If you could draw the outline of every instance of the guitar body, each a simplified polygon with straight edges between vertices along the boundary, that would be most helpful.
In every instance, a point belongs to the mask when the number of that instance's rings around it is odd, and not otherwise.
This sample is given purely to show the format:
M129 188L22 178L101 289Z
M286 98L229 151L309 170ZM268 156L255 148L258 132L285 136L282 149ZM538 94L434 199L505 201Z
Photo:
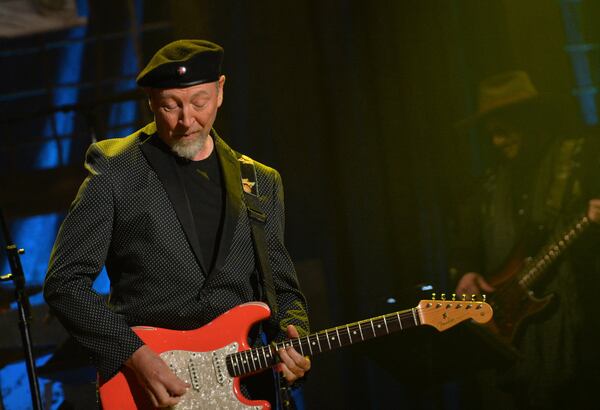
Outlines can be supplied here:
M536 297L532 290L524 288L515 281L516 276L507 276L504 271L504 282L492 281L493 285L497 290L489 296L489 302L494 310L494 318L486 324L484 326L496 336L502 342L508 345L512 345L519 333L523 324L528 320L538 313L544 310L553 299L554 295L550 294L542 298Z
M134 327L133 329L144 342L165 360L174 372L191 386L174 409L271 409L270 404L266 401L252 401L243 396L240 389L240 377L230 377L224 362L224 357L232 353L249 349L247 338L248 333L253 324L269 317L271 312L266 304L259 302L250 302L233 308L201 328L187 331L180 331L151 327ZM127 368L124 369L108 381L100 381L99 392L103 410L117 410L154 409L145 392L139 385L135 374Z
M534 294L532 288L543 276L548 274L549 269L565 250L591 225L586 213L578 217L559 235L544 246L534 258L527 258L525 243L520 243L513 251L511 256L500 271L490 279L490 284L497 289L490 297L490 304L494 310L494 318L484 326L484 329L489 330L504 351L508 350L514 358L516 351L512 346L522 326L526 321L546 308L555 296L550 294L542 298L537 298Z
M535 315L543 311L555 296L551 294L539 299L531 289L524 285L521 280L528 270L536 261L527 257L525 243L521 243L513 249L510 257L496 274L490 278L489 283L497 290L488 296L488 301L494 310L494 317L482 326L471 327L509 359L513 360L519 357L520 353L515 347L515 342L525 323Z

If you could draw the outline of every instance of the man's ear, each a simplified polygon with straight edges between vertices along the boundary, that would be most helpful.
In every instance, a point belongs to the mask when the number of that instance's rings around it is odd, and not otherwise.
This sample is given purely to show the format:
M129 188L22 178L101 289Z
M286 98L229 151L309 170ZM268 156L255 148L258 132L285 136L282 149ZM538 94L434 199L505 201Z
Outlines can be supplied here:
M226 78L224 75L221 75L218 81L219 92L217 98L218 98L217 102L217 106L220 107L222 103L223 99L224 85Z

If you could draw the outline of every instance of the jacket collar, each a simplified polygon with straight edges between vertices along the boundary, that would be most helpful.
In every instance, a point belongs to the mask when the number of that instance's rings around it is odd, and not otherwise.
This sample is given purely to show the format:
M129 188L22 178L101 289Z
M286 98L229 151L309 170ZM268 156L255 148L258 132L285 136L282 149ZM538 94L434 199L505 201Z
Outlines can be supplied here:
M157 174L172 204L194 254L200 266L208 277L208 262L203 260L202 254L189 202L183 182L178 173L175 156L171 153L169 147L160 140L156 131L156 123L152 123L141 130L143 134L142 138L141 149L146 158ZM238 155L223 141L213 128L211 132L221 168L226 192L225 197L225 206L222 225L217 254L213 270L217 271L221 269L229 252L239 216L243 206L240 165L237 159Z

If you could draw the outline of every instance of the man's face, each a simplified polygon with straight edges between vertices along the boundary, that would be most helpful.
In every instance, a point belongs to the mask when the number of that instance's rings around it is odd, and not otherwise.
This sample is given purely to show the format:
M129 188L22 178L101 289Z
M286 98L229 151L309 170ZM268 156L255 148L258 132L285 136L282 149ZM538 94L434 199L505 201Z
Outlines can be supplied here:
M149 100L151 109L154 114L159 136L174 152L183 157L192 160L202 159L205 155L202 155L218 110L222 103L223 97L223 86L226 78L222 75L217 82L201 84L185 88L149 89Z
M522 132L508 122L493 117L486 120L484 124L484 129L486 133L491 139L492 144L509 160L517 157L521 148L523 135Z

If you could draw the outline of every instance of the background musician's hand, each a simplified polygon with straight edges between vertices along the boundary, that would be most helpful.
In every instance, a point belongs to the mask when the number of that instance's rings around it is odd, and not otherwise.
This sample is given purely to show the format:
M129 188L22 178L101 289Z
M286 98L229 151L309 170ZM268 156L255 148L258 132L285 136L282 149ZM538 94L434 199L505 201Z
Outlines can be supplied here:
M474 294L478 295L482 293L491 292L495 290L480 274L473 272L468 272L463 275L459 281L455 291L456 295L460 295L464 294L468 296Z
M145 345L134 352L134 353L125 363L126 366L132 369L135 373L141 386L146 390L152 403L156 407L167 407L172 406L178 403L181 396L185 394L189 385L182 381L172 372L164 361L151 349Z
M592 199L589 201L587 217L591 220L589 221L596 223L600 223L600 199Z
M308 370L310 370L311 364L310 359L302 355L292 347L289 347L285 349L279 349L278 353L281 360L279 367L279 371L281 371L288 384L291 384L299 378L303 377ZM296 329L294 325L288 325L287 330L287 336L290 338L295 338L299 337L298 331Z

